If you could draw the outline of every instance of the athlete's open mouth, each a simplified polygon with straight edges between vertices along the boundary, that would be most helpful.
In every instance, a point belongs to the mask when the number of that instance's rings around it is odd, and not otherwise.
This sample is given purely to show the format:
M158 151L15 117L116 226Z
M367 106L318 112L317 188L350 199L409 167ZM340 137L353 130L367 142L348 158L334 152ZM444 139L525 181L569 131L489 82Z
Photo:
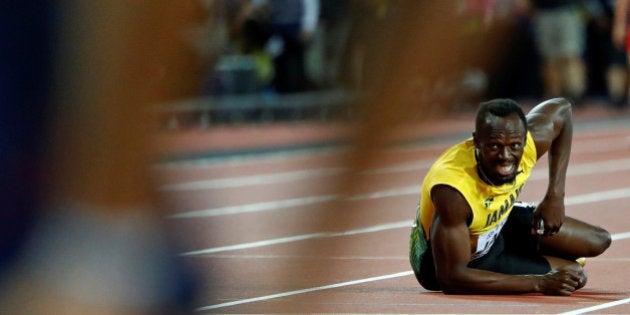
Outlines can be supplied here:
M501 163L496 165L495 169L498 174L503 177L505 177L510 176L514 174L516 169L516 165L514 163L508 162L504 162L506 163Z

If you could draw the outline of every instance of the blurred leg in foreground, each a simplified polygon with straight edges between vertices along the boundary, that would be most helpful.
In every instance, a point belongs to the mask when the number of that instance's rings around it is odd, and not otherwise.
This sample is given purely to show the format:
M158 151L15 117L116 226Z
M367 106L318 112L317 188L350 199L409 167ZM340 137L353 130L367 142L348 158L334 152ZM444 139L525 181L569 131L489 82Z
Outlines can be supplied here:
M7 27L2 30L15 31L13 38L37 41L15 53L30 55L37 48L51 44L53 37L58 37L55 53L44 56L41 60L54 60L54 79L46 83L53 87L52 97L37 103L42 111L49 103L54 111L40 121L28 120L31 125L45 122L49 130L36 135L46 143L46 175L41 193L44 197L37 211L37 221L16 264L6 272L7 276L1 284L0 314L174 314L188 312L193 298L193 278L177 256L172 236L162 220L163 214L148 173L152 157L149 138L152 127L148 106L164 97L169 91L190 83L182 79L181 72L175 73L179 50L178 37L183 26L185 2L112 0L108 1L68 1L44 5L45 1L29 6L14 0L16 21L21 20L44 33L51 25L34 24L38 19L20 19L21 9L31 10L45 18L57 21L55 36L48 38L32 38L23 29ZM30 73L41 66L25 58L23 72ZM22 106L20 98L7 104L15 108ZM169 82L169 78L178 78L178 82ZM15 87L26 90L29 85ZM18 125L13 131L20 135ZM33 197L40 192L29 192ZM43 82L46 78L34 77ZM36 90L24 93L40 93Z
M45 114L48 108L48 84L50 80L51 62L48 60L51 48L51 33L49 32L52 21L51 5L47 5L45 1L30 1L26 3L15 1L0 10L0 235L0 281L5 279L8 270L15 262L32 227L34 218L40 203L38 196L39 184L41 180L40 170L44 128Z

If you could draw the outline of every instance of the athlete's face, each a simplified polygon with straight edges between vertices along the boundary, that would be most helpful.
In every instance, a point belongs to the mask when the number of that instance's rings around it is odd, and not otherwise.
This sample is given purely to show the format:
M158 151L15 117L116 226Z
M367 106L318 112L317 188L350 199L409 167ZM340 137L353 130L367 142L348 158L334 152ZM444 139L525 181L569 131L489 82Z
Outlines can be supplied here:
M478 152L478 163L484 173L493 184L499 185L514 181L518 171L518 166L522 157L526 139L526 131L525 126L516 113L503 117L498 117L490 114L485 121L473 135L475 146Z

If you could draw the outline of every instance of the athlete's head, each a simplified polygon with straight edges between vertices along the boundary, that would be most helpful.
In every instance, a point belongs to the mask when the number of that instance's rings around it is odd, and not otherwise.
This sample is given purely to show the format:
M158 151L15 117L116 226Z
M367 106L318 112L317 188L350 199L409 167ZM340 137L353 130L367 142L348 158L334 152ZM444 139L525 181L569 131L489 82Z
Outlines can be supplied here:
M527 123L524 112L515 101L508 99L495 99L481 104L476 117L475 131L473 135L478 166L481 178L490 184L499 185L514 181L518 172L518 166L522 157L526 139L527 129Z

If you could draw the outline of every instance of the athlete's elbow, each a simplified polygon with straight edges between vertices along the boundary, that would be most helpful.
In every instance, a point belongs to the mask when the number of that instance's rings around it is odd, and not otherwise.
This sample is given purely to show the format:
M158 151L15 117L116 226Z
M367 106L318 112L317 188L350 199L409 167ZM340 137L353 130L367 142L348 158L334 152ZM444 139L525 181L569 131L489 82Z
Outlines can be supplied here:
M573 112L573 105L571 101L563 97L552 99L552 101L555 105L555 112L554 117L555 115L554 121L561 122L565 125L572 122Z
M549 99L547 102L554 104L555 107L560 109L563 110L569 110L569 112L572 108L572 103L569 99L562 97L557 97L555 98Z
M445 288L441 291L445 294L448 295L459 295L467 293L463 291L464 290L458 289Z
M442 288L442 292L447 295L457 295L468 294L473 293L468 289L463 288L456 286L450 286L448 287L444 287Z
M572 114L573 107L573 103L566 99L562 99L561 103L560 110L563 114L564 117L569 120L573 120L572 119L573 112Z
M443 293L446 294L463 294L469 291L461 285L465 282L452 275L440 275L439 273L437 279Z

